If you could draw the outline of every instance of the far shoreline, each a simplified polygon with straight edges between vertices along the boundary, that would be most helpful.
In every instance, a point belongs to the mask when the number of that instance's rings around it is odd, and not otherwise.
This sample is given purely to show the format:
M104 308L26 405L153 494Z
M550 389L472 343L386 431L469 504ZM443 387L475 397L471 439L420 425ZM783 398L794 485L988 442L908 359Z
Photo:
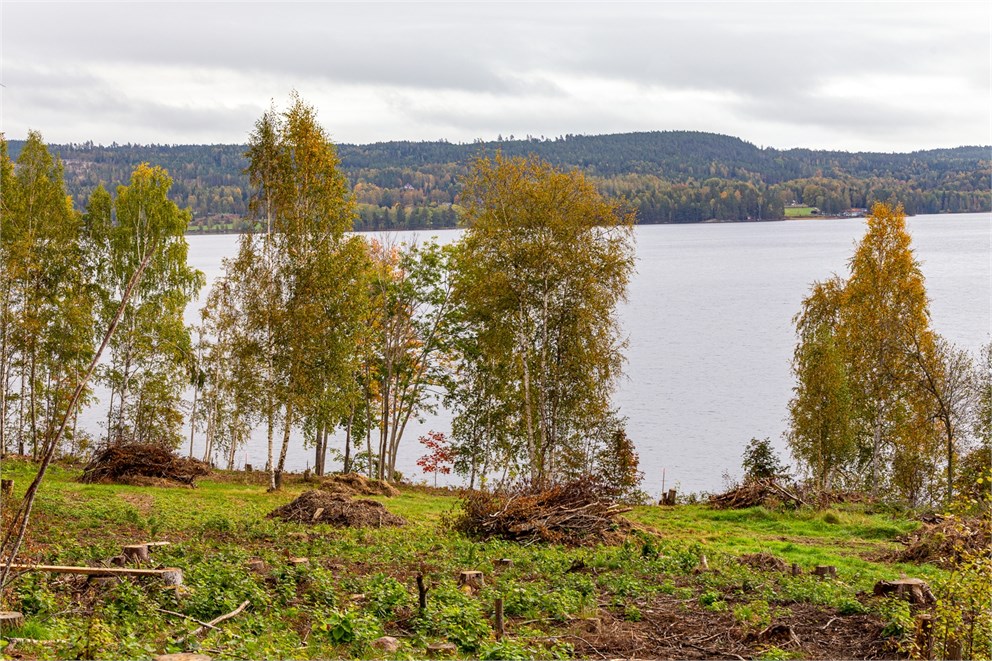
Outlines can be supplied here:
M636 223L635 226L709 225L714 224L745 224L801 221L862 219L869 214L858 216L820 215L799 216L767 219L738 220L728 219L709 219L700 221L684 222ZM356 234L363 233L416 232L423 232L457 230L466 229L461 226L447 226L443 227L415 228L367 229L354 229L349 231ZM185 236L211 236L251 234L251 232L228 230L205 231L199 230L186 230ZM940 212L932 214L906 214L907 218L922 216L951 216L969 214L988 214L992 217L992 211L982 211Z

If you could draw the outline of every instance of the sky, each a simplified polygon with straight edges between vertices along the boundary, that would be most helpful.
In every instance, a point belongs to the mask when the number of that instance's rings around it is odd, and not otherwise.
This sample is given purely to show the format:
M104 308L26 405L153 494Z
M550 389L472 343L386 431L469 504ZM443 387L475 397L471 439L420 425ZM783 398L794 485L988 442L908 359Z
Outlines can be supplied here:
M254 123L270 105L286 108L293 89L318 110L320 121L336 143L363 143L392 140L490 140L494 138L664 130L699 130L736 136L760 146L891 152L992 143L992 3L735 2L487 3L266 3L0 2L0 128L10 140L37 129L49 143L244 143Z

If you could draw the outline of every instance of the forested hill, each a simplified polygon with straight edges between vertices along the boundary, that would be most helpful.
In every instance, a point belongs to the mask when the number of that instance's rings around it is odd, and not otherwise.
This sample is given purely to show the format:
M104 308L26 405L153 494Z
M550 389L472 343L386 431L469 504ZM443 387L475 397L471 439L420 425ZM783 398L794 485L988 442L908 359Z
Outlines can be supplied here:
M869 207L874 201L901 202L910 214L992 210L989 182L992 171L990 147L964 147L898 154L830 152L804 149L780 150L759 147L735 137L700 132L670 131L613 135L510 138L469 144L403 141L339 146L339 154L360 208L357 229L417 229L455 225L460 181L473 158L500 150L510 156L534 154L557 165L580 168L593 178L605 194L625 196L637 209L641 223L783 218L785 206L795 202L818 208L824 214L838 214L850 208ZM248 195L243 145L113 145L106 147L87 143L50 146L64 160L67 186L80 208L98 182L113 186L125 182L136 163L147 162L167 168L174 179L172 199L194 212L194 227L207 231L244 229ZM11 156L16 157L22 143L10 141Z

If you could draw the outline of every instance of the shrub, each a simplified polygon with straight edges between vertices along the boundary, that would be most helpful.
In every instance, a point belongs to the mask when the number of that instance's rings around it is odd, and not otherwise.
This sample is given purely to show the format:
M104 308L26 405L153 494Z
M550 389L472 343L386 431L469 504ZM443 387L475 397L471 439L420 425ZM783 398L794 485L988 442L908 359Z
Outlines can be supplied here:
M790 467L782 464L769 439L767 437L763 439L752 438L744 452L742 464L745 472L745 480L752 480L774 478L787 475Z

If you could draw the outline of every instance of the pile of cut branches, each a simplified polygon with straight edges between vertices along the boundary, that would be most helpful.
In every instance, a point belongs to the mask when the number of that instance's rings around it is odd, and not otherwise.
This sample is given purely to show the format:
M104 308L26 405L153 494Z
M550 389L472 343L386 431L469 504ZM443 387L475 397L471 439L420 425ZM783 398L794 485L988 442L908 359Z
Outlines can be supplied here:
M319 488L323 491L349 496L356 495L369 495L396 496L400 493L395 487L384 481L371 479L356 473L331 474L324 478Z
M144 485L160 485L165 486L176 483L193 486L197 477L208 475L210 471L209 465L196 459L178 457L169 450L160 446L149 444L126 444L128 445L110 446L96 452L91 460L84 468L81 480L86 483L106 483Z
M352 499L343 495L314 490L305 492L293 501L274 510L268 514L266 518L275 518L283 521L309 524L326 523L338 528L347 527L366 527L401 526L406 524L406 519L388 511L381 503L366 499Z
M455 522L455 528L472 537L484 539L497 538L521 542L544 542L577 546L587 544L620 542L632 525L621 514L631 510L617 503L617 491L590 477L584 477L573 481L540 488L524 485L496 492L469 492L463 500L463 512Z
M954 568L963 557L986 553L992 544L992 520L988 517L970 517L949 516L940 518L937 522L924 524L915 530L898 538L897 541L905 546L903 550L896 553L895 560L902 562L931 563L947 568Z
M785 504L795 507L806 504L802 498L796 491L772 478L763 478L750 480L721 494L710 496L709 503L714 507L720 509L740 509L768 505Z

